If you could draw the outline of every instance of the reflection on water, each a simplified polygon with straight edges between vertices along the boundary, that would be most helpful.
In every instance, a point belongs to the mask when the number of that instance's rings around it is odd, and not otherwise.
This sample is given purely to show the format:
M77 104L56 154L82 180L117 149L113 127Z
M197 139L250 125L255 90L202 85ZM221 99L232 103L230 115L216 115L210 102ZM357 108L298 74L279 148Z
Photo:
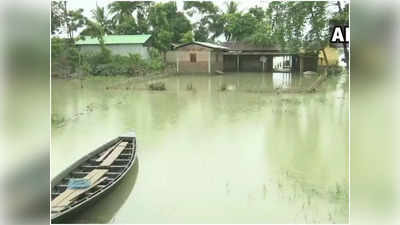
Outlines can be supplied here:
M293 87L291 86L295 86L292 83L292 73L285 73L275 72L272 74L273 84L273 88L276 89L287 89Z
M164 79L168 91L153 92L142 89L137 85L135 90L129 89L104 90L110 82L121 83L122 78L99 78L87 80L83 89L77 80L53 80L52 109L58 118L66 118L64 123L53 124L51 164L53 176L92 149L121 133L134 129L138 138L138 153L141 159L140 172L133 191L113 217L112 223L348 223L348 93L344 85L338 85L338 78L329 78L319 92L312 94L285 94L251 93L240 90L259 89L273 90L274 85L297 87L310 84L313 80L294 75L287 81L278 75L266 74L237 73L220 76L176 76ZM102 208L94 211L92 216L101 218L106 210ZM218 90L224 84L236 87L230 92ZM194 88L187 90L189 83ZM340 82L347 82L345 77Z

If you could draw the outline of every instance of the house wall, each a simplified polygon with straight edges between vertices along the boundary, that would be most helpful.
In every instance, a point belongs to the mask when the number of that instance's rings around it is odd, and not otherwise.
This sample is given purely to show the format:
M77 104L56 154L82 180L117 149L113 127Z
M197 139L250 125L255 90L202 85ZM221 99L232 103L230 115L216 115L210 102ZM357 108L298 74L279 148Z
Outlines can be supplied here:
M117 45L106 45L107 48L110 49L112 54L114 55L118 55L127 56L131 53L132 54L139 54L143 59L147 59L149 58L148 49L147 47L142 45L143 44L121 44ZM100 48L101 49L99 45L81 45L80 48L81 53L93 53L100 52Z
M176 72L183 73L208 73L209 69L208 67L209 67L208 63L211 52L212 49L201 46L195 45L191 44L193 45L188 45L175 50L175 53L177 58L177 62L178 71ZM191 62L190 59L190 55L192 54L196 54L196 62Z
M325 50L327 57L329 66L330 65L337 65L339 62L339 56L338 49L329 47L325 48ZM322 66L326 65L326 63L322 52L320 50L319 54L318 59L318 65Z
M214 50L212 51L211 52L211 72L214 73L217 71L223 71L224 61L223 52L219 50Z
M172 64L176 63L176 51L168 51L166 55L166 59L167 63Z

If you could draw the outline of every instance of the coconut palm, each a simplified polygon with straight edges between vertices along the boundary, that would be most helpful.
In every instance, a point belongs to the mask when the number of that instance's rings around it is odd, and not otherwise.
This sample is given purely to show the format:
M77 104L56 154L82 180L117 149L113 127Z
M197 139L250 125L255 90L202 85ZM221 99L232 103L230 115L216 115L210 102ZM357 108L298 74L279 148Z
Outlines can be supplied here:
M227 2L226 5L227 9L226 14L233 14L237 12L238 10L238 3L233 1L229 1L231 2Z
M133 13L137 10L139 9L143 9L144 5L144 2L137 2L121 1L117 1L108 5L109 10L113 15L112 19L115 25L116 24L121 24L130 17L133 17Z
M103 28L104 34L112 34L112 21L108 19L108 14L106 11L104 7L102 7L96 6L96 9L92 10L92 17L99 26Z
M147 22L148 6L150 6L152 2L138 1L133 2L121 1L117 1L108 5L108 8L111 14L113 14L112 19L115 31L121 30L119 26L125 27L129 24L132 24L132 21L136 21L137 25L135 25L136 29L137 29L135 33L146 33L149 27Z

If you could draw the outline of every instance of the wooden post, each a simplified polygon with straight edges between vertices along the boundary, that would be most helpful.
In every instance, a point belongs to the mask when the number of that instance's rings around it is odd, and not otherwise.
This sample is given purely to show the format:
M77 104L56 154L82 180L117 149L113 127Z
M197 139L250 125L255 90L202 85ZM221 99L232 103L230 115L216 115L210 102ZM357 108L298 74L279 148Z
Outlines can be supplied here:
M177 68L176 69L178 74L179 72L179 53L180 52L176 51L176 64Z
M300 68L300 72L299 70L300 74L303 74L304 70L304 61L303 56L300 55L299 58Z
M211 92L211 79L209 76L208 83L208 90L210 94Z
M208 58L208 73L211 74L211 51L209 51Z
M239 55L237 55L237 72L240 72L240 68L239 67L240 63L239 59Z

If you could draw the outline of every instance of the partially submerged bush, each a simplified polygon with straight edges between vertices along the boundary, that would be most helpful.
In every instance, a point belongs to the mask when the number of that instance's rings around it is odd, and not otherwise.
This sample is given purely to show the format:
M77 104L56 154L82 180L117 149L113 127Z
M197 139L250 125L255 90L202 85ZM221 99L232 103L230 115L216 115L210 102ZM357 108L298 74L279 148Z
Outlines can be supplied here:
M149 89L151 90L155 90L160 91L166 90L166 87L164 82L159 81L159 82L150 83L149 85Z
M85 58L88 62L91 68L90 73L93 75L102 75L106 76L117 75L124 75L135 76L144 75L149 72L153 72L161 70L165 67L161 60L156 58L147 60L142 59L140 55L136 54L129 54L129 56L113 55L112 54L110 62L105 63L104 59L101 55L101 53L93 55L86 55Z
M56 38L52 38L51 43L52 41L51 50L51 61L52 65L51 69L52 75L57 76L68 77L70 74L75 73L79 63L79 52L74 43L67 39Z
M220 88L220 91L226 91L227 89L227 85L226 84L222 84Z
M190 91L194 90L194 88L192 84L193 83L189 83L188 85L187 83L186 90Z
M327 68L327 74L330 75L335 75L339 74L343 72L343 68L341 66L337 65L329 65Z
M337 75L342 73L343 71L343 67L342 67L338 65L330 65L326 66L320 66L319 65L318 70L320 74L325 74L325 70L326 70L326 74L329 75Z
M129 54L128 56L112 55L110 50L104 46L100 47L100 51L85 53L80 54L78 49L74 43L69 43L66 39L52 38L52 72L54 75L58 75L66 77L73 73L77 72L77 69L83 71L87 74L95 75L110 76L115 75L142 76L146 74L163 70L166 66L158 51L154 49L149 50L150 59L144 59L138 54Z
M225 84L225 83L221 85L220 91L234 91L236 88L236 86L232 84Z

